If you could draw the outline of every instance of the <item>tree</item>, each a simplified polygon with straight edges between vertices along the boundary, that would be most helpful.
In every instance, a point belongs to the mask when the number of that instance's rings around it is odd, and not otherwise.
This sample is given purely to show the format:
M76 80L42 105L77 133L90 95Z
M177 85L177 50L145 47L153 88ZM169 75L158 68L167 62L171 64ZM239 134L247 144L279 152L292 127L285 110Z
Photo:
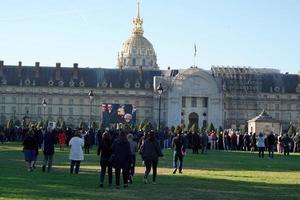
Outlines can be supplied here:
M105 129L105 125L103 121L100 123L100 130L103 132Z
M44 127L44 125L43 121L39 121L41 122L38 122L37 127L39 129Z
M297 128L292 125L291 124L288 130L288 135L291 136L295 135L297 131L296 129Z
M223 133L223 129L222 126L219 126L218 130L217 128L217 132L218 136L222 131Z
M174 133L178 134L182 133L182 127L178 125L175 129L174 132Z
M56 123L56 127L60 129L61 129L61 122L59 118Z
M80 128L84 130L88 129L88 126L86 122L81 121L79 125L79 129Z
M95 121L91 123L93 124L91 125L92 129L97 130L98 129L98 125Z
M215 129L213 123L210 123L210 124L207 129L207 131L211 132L215 131Z
M244 134L248 133L248 123L246 123L242 130L242 134Z
M198 133L199 129L198 124L194 123L190 128L189 131L194 133Z
M7 123L7 127L8 129L12 129L14 127L14 123L12 119L10 119Z

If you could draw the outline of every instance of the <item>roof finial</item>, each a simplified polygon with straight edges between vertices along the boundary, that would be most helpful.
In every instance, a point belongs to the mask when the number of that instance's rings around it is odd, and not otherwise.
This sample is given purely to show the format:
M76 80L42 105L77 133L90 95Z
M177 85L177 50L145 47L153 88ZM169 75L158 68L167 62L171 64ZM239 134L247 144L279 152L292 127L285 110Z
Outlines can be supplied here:
M140 18L140 0L137 0L137 17Z
M133 29L133 34L138 35L143 35L144 31L143 30L143 19L140 18L140 0L137 0L137 15L134 19L133 22L134 26Z

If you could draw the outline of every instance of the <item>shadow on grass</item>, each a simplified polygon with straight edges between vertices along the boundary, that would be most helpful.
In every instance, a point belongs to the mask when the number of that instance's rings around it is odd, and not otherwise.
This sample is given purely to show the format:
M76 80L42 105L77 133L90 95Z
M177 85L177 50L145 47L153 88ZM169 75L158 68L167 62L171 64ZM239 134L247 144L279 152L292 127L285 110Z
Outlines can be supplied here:
M20 199L111 199L116 199L120 200L124 199L149 199L153 200L162 199L166 200L183 199L236 199L286 199L293 200L300 199L299 185L293 184L273 184L242 181L236 181L221 179L214 179L199 177L194 177L182 175L161 175L157 177L158 185L146 184L142 184L142 175L138 174L134 179L134 184L130 185L128 189L122 189L118 190L113 187L110 187L106 184L104 188L98 188L98 174L94 173L88 174L71 175L63 172L56 172L51 174L38 172L33 173L24 173L18 177L7 174L1 177L0 198L9 199L15 198ZM152 180L150 175L149 180Z

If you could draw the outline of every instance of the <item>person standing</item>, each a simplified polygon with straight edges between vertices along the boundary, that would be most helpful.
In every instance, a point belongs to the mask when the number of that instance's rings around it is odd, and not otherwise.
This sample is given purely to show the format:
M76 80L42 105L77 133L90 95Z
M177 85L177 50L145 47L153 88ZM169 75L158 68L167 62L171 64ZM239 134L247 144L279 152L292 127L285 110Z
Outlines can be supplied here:
M35 139L33 134L34 134L32 130L31 130L26 133L23 143L23 149L25 161L26 161L28 166L28 170L30 173L33 169L33 167L36 157L36 150L35 150L37 145L38 145L36 140Z
M71 146L69 158L71 160L70 167L70 173L73 174L74 168L75 165L75 174L78 174L79 172L81 160L82 162L84 159L83 151L82 149L84 145L84 140L80 137L80 133L78 131L71 139L69 142L69 146Z
M289 138L288 134L286 134L282 137L282 141L284 156L289 156L290 149L290 145L292 141L290 137Z
M125 132L121 130L119 133L119 138L115 139L112 145L112 149L113 165L115 169L116 187L116 189L120 189L120 179L121 169L122 171L124 188L128 188L128 174L129 166L131 162L131 154L130 145L126 137L126 133Z
M130 145L131 155L131 162L129 168L129 183L132 183L133 182L132 179L134 175L135 171L136 157L136 153L138 149L137 147L137 143L133 140L133 136L132 134L128 134L127 137L128 140Z
M264 133L259 133L259 135L256 140L257 140L256 145L258 148L259 154L259 158L264 158L265 142L265 138L263 134Z
M173 169L173 174L176 174L178 167L179 169L179 173L182 173L183 162L183 158L185 153L185 150L183 138L181 134L179 132L176 137L174 137L172 142L172 146L174 150L173 155L173 165L174 171ZM179 168L177 164L179 160Z
M54 134L51 129L52 128L48 128L47 132L43 135L43 147L44 159L42 169L43 172L45 172L46 166L48 167L47 170L47 172L50 172L52 168L52 164L54 152L54 146L56 142L56 138Z
M205 132L204 131L201 135L201 143L202 149L201 150L201 154L207 154L207 150L208 140L208 134Z
M107 169L108 175L109 185L113 184L112 183L112 162L111 158L112 154L112 140L111 136L109 132L104 132L100 143L98 143L97 155L99 156L101 151L100 162L101 169L100 176L100 186L102 189L103 185L104 179Z
M158 163L158 158L163 156L160 146L158 142L155 137L155 133L152 129L149 134L149 138L145 140L142 146L141 147L141 151L142 159L144 160L146 168L144 178L144 183L147 184L148 182L148 176L151 170L151 166L152 167L153 173L152 183L155 184L156 184L157 169Z
M267 137L267 143L269 156L270 158L274 158L274 152L276 140L276 138L273 133L272 131Z
M60 130L59 134L58 135L58 139L60 147L60 151L61 149L63 152L64 148L64 147L66 143L66 135L64 131L65 130Z

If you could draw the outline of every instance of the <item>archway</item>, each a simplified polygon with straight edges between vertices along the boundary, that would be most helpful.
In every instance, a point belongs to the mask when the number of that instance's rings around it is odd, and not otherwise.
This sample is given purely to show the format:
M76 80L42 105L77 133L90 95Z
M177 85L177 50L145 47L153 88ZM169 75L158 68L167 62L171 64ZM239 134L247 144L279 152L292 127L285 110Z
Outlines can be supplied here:
M195 124L197 124L198 126L199 118L199 117L197 113L193 112L189 114L189 123L190 125Z

